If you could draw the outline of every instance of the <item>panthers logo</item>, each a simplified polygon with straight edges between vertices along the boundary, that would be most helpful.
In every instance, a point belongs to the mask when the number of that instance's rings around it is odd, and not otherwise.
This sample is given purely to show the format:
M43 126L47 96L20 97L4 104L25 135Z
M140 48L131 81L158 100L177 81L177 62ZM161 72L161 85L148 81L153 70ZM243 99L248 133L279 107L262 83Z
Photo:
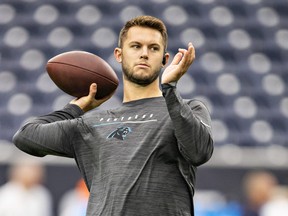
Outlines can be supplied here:
M118 127L118 128L108 135L107 139L115 138L120 140L124 140L128 134L132 131L130 127Z

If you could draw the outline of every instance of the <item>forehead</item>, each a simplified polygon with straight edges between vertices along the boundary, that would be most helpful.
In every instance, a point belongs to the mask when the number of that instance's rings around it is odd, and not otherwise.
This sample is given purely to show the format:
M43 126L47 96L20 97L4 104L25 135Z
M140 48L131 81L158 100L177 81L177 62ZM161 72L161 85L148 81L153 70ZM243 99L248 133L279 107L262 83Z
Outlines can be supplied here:
M164 46L164 43L163 38L161 34L158 30L146 27L133 26L135 27L131 27L128 31L126 37L123 42L125 43L123 44L128 43L135 42L153 44L159 44L160 46Z

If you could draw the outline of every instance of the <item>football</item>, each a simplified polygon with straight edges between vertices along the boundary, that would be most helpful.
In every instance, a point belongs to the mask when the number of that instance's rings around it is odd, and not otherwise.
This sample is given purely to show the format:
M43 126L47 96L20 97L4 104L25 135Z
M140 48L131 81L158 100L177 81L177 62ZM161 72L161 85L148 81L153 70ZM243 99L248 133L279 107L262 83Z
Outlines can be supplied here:
M89 95L89 88L92 83L97 83L97 92L95 98L98 99L104 98L114 92L118 86L119 80L115 72L109 64L104 60L100 57L92 53L87 52L83 51L69 51L57 55L49 60L46 65L46 70L48 74L52 80L61 90L70 95L78 98Z

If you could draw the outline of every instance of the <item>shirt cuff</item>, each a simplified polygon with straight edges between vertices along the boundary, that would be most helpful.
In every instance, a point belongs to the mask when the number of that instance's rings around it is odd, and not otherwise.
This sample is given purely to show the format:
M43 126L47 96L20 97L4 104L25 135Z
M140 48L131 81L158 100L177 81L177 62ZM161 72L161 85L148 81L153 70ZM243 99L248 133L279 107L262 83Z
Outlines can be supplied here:
M168 94L169 90L174 89L176 88L177 82L171 82L169 83L161 84L162 93L164 97Z
M64 110L65 110L70 113L73 117L78 117L84 114L84 111L78 106L74 104L69 104L71 103L67 104L64 108Z

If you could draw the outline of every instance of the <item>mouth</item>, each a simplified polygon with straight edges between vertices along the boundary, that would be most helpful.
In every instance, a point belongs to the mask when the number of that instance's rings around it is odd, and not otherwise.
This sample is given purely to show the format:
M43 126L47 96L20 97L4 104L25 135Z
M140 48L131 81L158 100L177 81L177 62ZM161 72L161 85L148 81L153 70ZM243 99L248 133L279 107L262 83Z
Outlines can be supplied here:
M150 66L148 64L144 63L139 63L135 66L142 68L149 68Z

